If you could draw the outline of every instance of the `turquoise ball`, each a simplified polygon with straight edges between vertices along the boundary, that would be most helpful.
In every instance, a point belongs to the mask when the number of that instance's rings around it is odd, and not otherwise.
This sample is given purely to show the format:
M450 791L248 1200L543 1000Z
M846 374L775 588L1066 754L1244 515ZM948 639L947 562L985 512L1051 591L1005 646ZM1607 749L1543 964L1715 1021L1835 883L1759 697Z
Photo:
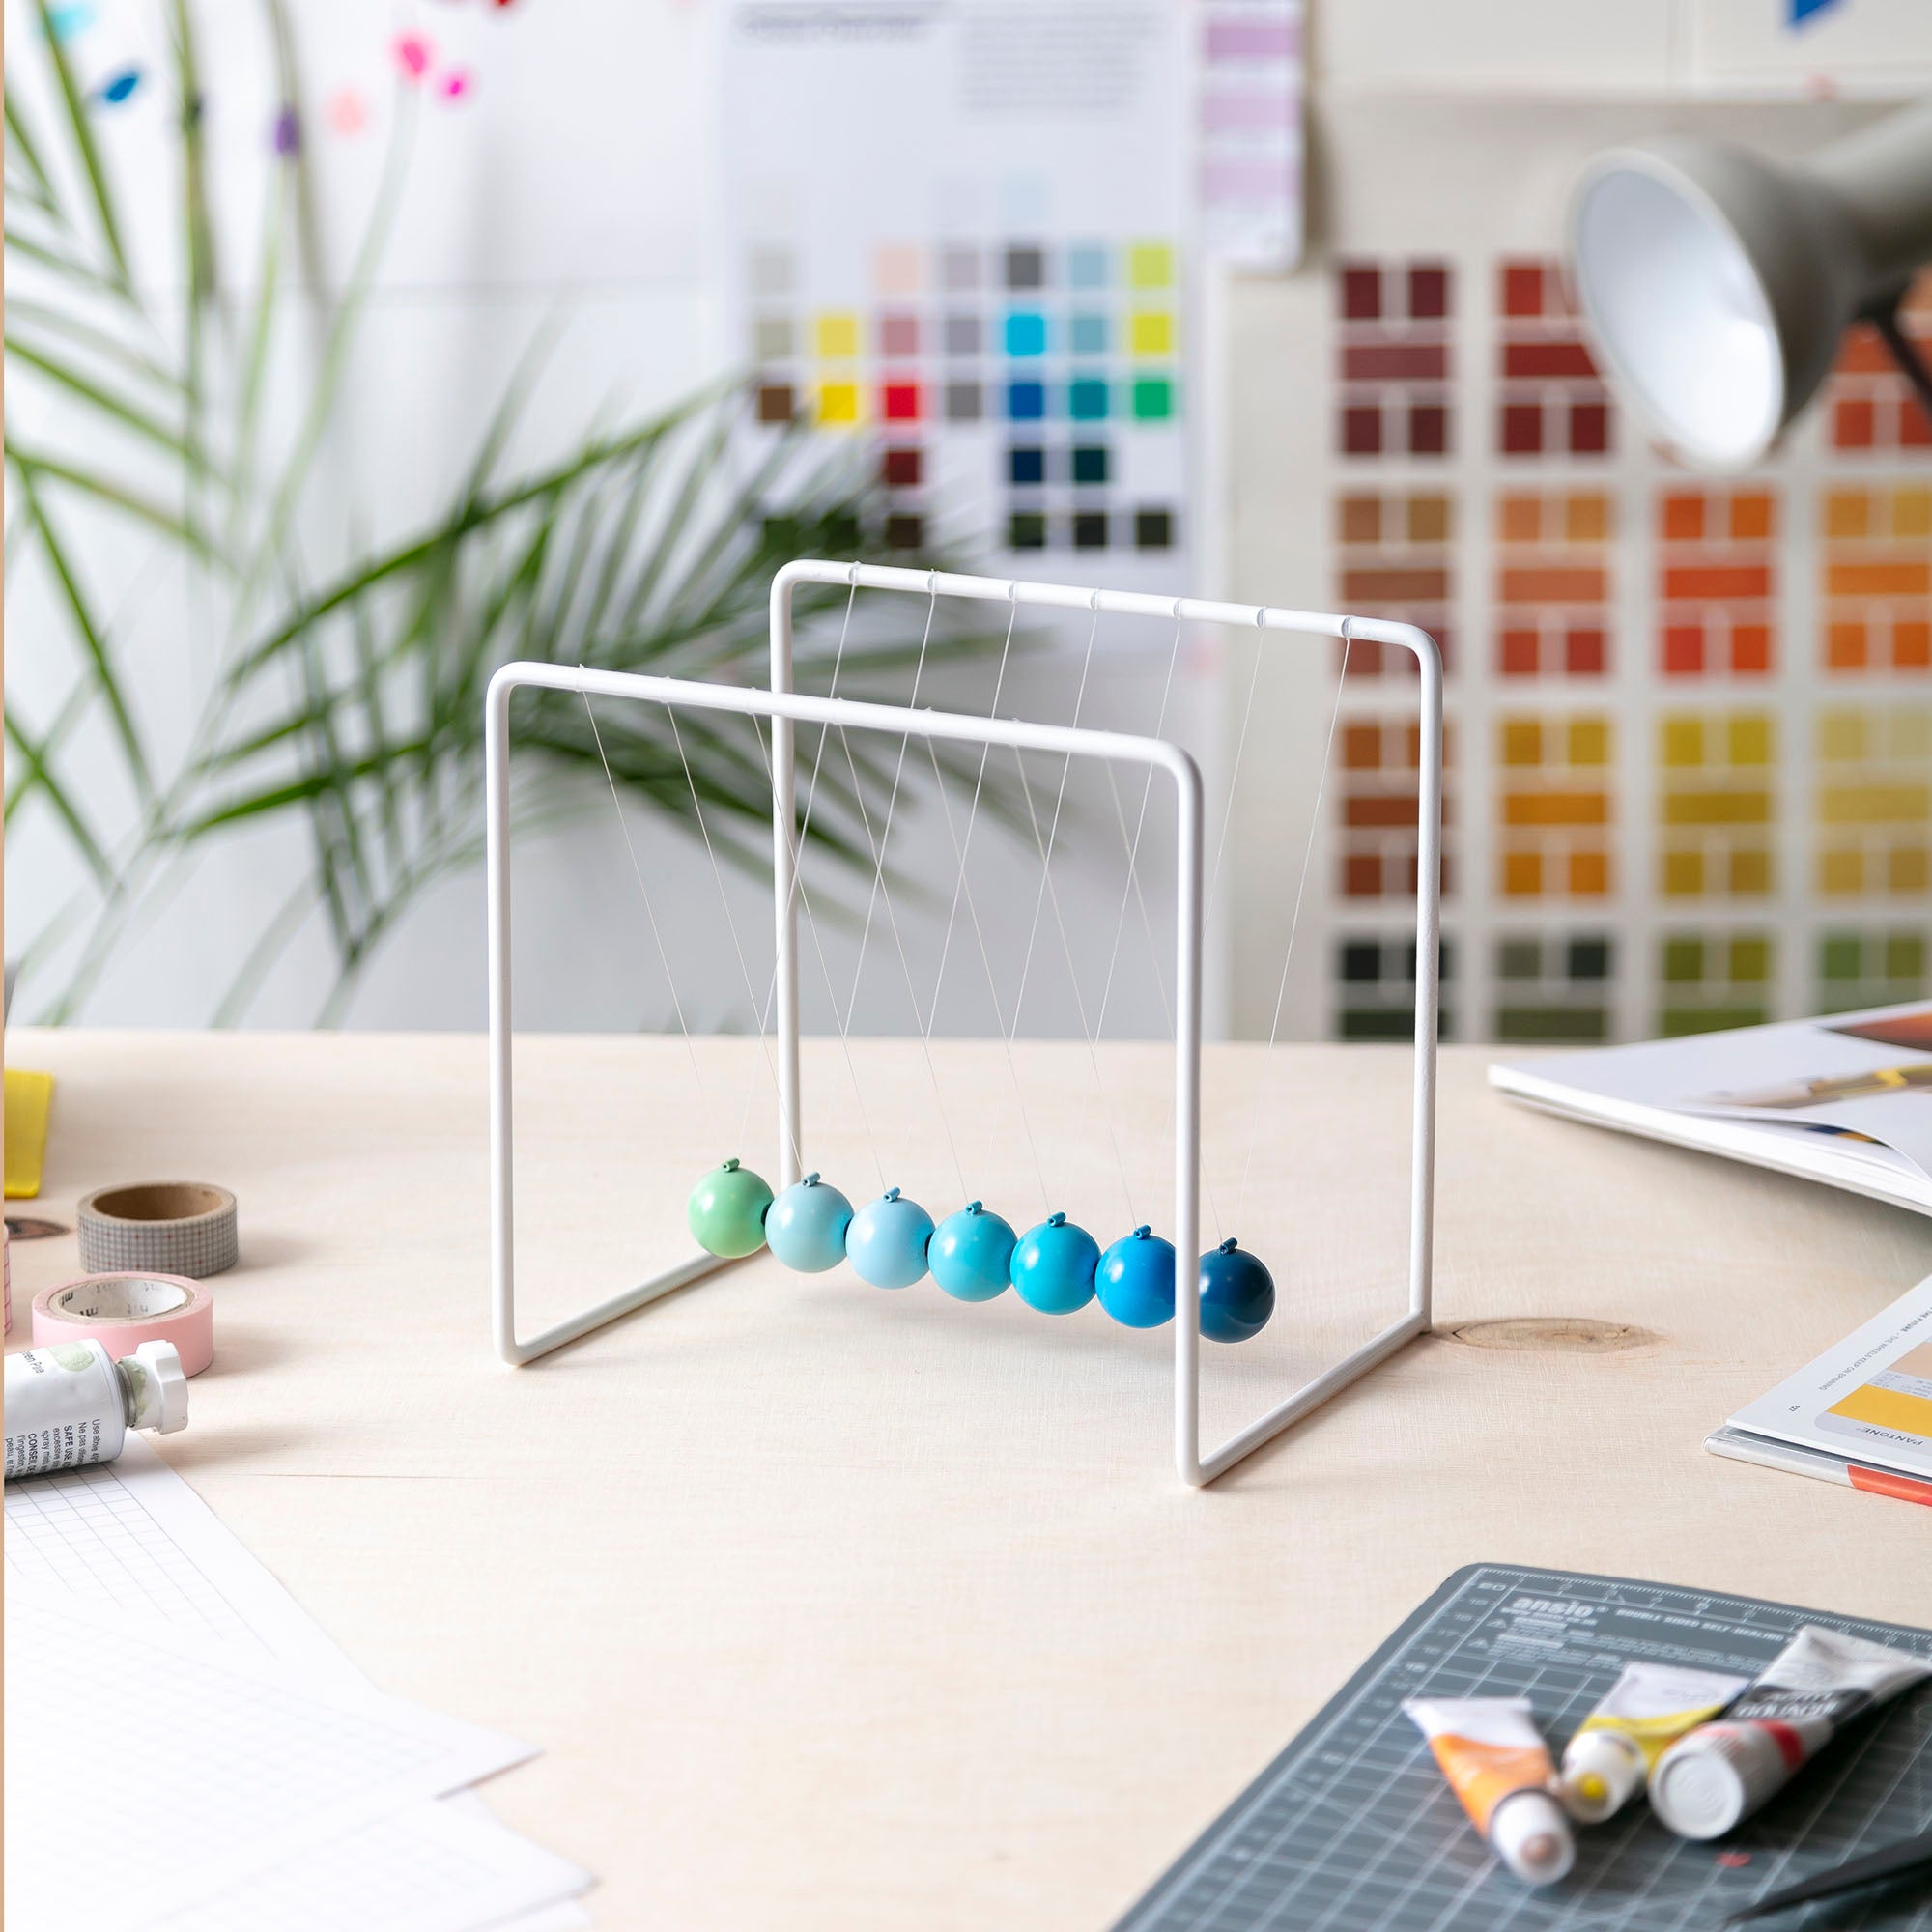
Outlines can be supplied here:
M1160 1327L1174 1317L1176 1302L1176 1254L1174 1246L1143 1225L1110 1246L1100 1258L1095 1276L1096 1294L1107 1315L1127 1327L1143 1329Z
M1015 1232L1000 1215L986 1211L977 1200L941 1222L933 1233L927 1251L927 1264L934 1280L946 1293L963 1301L981 1302L997 1297L1009 1287L1010 1263L1016 1243Z
M787 1267L804 1274L830 1270L845 1259L845 1233L854 1213L850 1203L838 1189L825 1184L815 1172L777 1195L765 1216L765 1238L774 1256Z
M1039 1312L1056 1315L1075 1312L1094 1298L1095 1272L1099 1257L1098 1244L1088 1232L1067 1221L1064 1212L1057 1212L1020 1237L1013 1251L1009 1278L1023 1300Z
M764 1243L764 1215L774 1200L769 1186L757 1174L743 1168L734 1156L702 1177L687 1200L687 1221L691 1234L707 1252L729 1260L755 1254Z
M845 1252L856 1272L869 1284L886 1289L905 1288L920 1280L927 1270L927 1248L934 1230L930 1215L917 1204L903 1198L895 1186L880 1198L856 1210L845 1232Z
M1257 1335L1271 1318L1275 1303L1275 1288L1269 1271L1256 1257L1240 1250L1233 1237L1202 1257L1200 1268L1200 1331L1206 1338L1225 1343L1239 1343Z

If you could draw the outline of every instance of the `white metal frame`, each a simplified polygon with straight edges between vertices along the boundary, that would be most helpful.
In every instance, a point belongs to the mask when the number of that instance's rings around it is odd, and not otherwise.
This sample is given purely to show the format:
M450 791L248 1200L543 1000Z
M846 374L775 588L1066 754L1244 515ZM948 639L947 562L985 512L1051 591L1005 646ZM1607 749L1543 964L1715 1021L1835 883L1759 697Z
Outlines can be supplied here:
M1180 1257L1199 1254L1200 1087L1203 928L1201 773L1185 750L1160 738L799 695L792 690L793 591L807 582L1374 640L1410 651L1420 669L1421 733L1408 1309L1404 1316L1206 1456L1200 1451L1199 1275L1185 1265L1177 1270L1174 1422L1177 1468L1185 1484L1202 1487L1356 1380L1430 1326L1435 1104L1438 979L1442 719L1441 659L1435 641L1417 627L1379 620L878 566L798 560L778 572L771 590L771 689L765 690L537 663L510 663L493 676L486 699L486 768L493 1335L503 1361L522 1366L729 1264L702 1253L523 1340L515 1331L511 1033L509 705L514 691L528 686L766 718L772 722L780 1188L799 1179L802 1140L797 927L794 727L800 722L1142 765L1168 774L1176 785L1175 1249Z

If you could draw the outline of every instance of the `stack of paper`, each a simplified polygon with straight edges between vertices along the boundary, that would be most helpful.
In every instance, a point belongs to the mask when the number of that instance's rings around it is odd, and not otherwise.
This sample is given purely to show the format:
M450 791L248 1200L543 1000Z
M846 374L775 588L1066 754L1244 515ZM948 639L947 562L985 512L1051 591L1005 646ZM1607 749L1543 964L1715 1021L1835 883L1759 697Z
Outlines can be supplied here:
M114 1925L129 1932L561 1932L588 1921L571 1901L590 1877L500 1826L466 1787L534 1753L521 1743L379 1693L153 1450L131 1435L119 1462L7 1485L5 1920L11 1932L66 1932L76 1925Z

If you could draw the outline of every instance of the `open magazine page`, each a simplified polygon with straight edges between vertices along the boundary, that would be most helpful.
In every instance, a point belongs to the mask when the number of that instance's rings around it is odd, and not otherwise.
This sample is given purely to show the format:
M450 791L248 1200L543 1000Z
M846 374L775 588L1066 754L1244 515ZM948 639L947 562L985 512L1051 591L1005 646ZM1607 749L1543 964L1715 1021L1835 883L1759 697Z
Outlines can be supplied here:
M1746 1159L1754 1159L1932 1210L1932 1007L1922 1004L1559 1056L1492 1068L1492 1083L1523 1099Z
M1730 1429L1773 1437L1810 1449L1919 1476L1932 1477L1932 1277L1927 1278L1893 1305L1770 1393L1731 1417Z

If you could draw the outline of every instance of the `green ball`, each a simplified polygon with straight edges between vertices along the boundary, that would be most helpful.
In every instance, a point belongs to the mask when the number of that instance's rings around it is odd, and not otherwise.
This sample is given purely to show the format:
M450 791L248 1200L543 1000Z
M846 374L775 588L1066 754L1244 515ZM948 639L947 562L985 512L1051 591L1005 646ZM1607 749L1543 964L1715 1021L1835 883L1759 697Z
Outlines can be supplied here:
M754 1253L765 1244L764 1217L773 1201L773 1191L759 1176L742 1167L735 1157L703 1176L688 1197L687 1221L692 1235L706 1251L723 1258L741 1258Z

